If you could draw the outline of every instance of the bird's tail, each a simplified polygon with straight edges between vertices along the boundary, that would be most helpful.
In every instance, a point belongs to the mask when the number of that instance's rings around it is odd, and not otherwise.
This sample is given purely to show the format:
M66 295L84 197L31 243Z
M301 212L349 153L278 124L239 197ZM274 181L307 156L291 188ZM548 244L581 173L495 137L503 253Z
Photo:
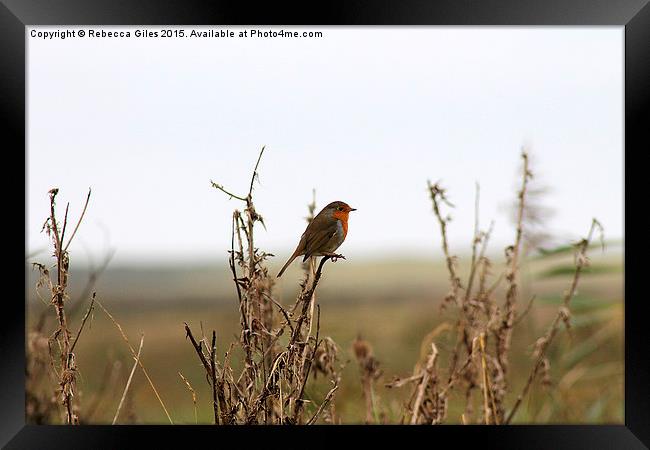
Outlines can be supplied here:
M280 271L277 276L277 278L281 277L281 276L287 268L293 261L298 255L294 253L285 264Z

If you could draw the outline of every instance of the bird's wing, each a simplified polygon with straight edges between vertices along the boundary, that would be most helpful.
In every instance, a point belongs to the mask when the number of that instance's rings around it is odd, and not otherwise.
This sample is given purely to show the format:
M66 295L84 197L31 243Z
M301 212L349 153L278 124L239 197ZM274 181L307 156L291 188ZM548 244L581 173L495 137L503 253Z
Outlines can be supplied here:
M324 226L316 227L321 229L319 229L307 234L305 249L305 260L322 249L322 248L334 235L337 231L337 221L335 220ZM314 219L313 224L316 219Z

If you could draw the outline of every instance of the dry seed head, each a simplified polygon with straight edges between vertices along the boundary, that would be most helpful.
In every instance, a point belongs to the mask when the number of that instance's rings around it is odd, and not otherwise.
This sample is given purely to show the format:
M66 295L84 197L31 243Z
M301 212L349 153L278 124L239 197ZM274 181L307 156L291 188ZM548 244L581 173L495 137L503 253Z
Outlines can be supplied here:
M73 396L74 394L74 386L76 381L76 377L77 373L76 369L66 369L63 373L61 377L61 383L60 381L61 391L64 396L68 395Z
M335 343L330 337L326 337L323 341L323 345L319 346L315 353L314 364L315 373L321 373L326 376L336 376L336 371L334 364L338 359L338 348Z
M372 348L368 341L364 341L359 335L353 342L352 346L355 356L360 363L368 358L372 355Z

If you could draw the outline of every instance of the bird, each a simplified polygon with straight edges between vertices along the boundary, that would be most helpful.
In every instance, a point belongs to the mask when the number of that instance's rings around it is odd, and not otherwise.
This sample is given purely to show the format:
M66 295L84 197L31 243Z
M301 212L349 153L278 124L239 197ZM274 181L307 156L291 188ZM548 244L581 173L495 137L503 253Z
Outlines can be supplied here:
M334 201L325 206L313 219L306 228L295 250L278 274L278 279L282 275L288 266L299 256L304 255L303 262L312 256L328 256L332 257L336 256L335 251L344 241L347 235L349 213L356 210L343 201Z

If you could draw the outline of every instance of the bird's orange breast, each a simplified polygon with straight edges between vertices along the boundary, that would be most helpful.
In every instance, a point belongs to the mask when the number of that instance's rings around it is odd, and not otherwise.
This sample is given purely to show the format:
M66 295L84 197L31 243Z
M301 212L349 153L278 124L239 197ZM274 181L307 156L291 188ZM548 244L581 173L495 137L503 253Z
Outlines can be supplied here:
M334 218L340 220L342 224L343 230L344 240L346 236L348 229L348 222L349 212L343 211L336 211L332 214Z

